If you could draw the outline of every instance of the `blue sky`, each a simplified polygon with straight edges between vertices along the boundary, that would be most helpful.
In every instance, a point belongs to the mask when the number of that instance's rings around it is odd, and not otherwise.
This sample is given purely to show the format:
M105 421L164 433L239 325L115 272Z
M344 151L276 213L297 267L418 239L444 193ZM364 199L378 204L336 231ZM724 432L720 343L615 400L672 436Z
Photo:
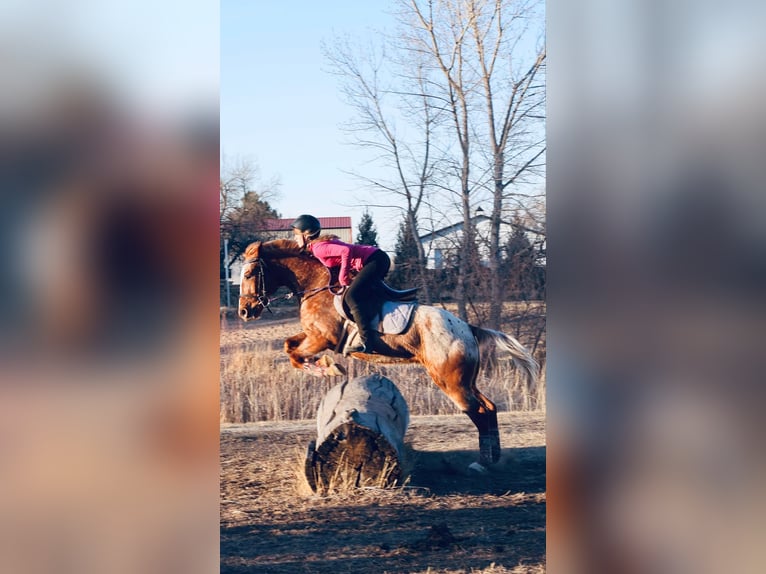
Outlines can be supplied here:
M260 0L221 0L221 65L220 96L221 152L229 158L242 157L257 161L265 180L277 175L281 180L281 197L272 203L286 218L309 212L317 216L351 216L355 234L363 208L350 206L366 202L368 196L358 180L343 171L362 168L365 158L359 151L343 143L346 137L339 125L351 118L352 110L342 102L336 79L326 71L328 67L322 55L322 42L332 43L334 37L348 34L361 37L393 25L388 11L392 4L383 0L334 0L330 2L300 1L287 2ZM398 223L396 211L372 210L382 248L393 250Z

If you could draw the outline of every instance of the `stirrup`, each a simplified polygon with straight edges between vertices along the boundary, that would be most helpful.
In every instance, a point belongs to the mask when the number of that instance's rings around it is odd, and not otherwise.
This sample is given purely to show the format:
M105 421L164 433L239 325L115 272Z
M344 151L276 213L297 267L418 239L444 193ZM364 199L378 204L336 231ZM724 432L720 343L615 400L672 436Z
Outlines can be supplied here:
M348 356L352 353L367 353L367 346L363 343L360 342L350 347L347 347L344 351L344 356Z

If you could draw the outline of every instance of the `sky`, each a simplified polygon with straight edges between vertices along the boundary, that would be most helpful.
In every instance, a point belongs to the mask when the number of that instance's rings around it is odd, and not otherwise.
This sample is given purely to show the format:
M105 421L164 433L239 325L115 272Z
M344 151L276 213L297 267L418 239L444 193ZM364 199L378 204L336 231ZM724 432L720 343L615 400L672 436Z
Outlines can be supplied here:
M276 176L281 180L280 197L271 203L283 216L290 218L306 212L318 216L351 216L354 236L369 196L359 180L344 171L365 169L366 156L349 144L340 126L352 118L352 110L342 101L337 79L327 71L329 67L322 54L322 42L332 44L335 37L346 35L362 38L393 26L391 3L384 0L335 0L328 2L297 0L289 3L265 0L221 0L220 126L222 159L245 158L257 163L264 181ZM396 210L370 208L381 247L393 252L398 226Z

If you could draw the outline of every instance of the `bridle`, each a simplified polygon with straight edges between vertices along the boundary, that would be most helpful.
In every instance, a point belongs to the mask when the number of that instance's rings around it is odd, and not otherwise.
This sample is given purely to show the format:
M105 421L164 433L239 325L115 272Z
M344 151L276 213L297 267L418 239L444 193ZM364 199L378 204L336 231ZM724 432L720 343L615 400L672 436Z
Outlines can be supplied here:
M246 259L242 268L242 272L240 282L240 287L244 280L246 267L251 264L256 264L256 285L255 294L248 294L244 295L240 293L240 298L251 299L255 299L260 306L272 312L269 308L271 300L268 296L266 289L265 276L265 272L266 262L259 258Z
M343 292L341 291L337 293L332 288L340 286L329 284L326 286L300 291L292 290L288 293L274 298L269 297L266 290L265 270L267 266L266 262L260 258L252 258L244 261L241 274L240 285L245 278L245 270L248 265L252 264L256 264L256 285L255 294L240 295L241 298L248 299L253 299L264 309L273 313L269 307L272 302L283 300L289 300L296 296L306 298L313 296L324 290L328 290L335 295Z

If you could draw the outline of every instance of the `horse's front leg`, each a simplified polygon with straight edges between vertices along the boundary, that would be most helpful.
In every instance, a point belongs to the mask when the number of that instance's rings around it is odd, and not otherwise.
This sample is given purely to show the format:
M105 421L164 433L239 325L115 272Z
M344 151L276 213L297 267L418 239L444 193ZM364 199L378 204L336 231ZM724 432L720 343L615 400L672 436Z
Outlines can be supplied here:
M284 348L289 357L293 367L299 369L303 369L308 359L312 358L319 352L328 348L328 343L326 339L320 337L312 336L303 332L285 339Z

